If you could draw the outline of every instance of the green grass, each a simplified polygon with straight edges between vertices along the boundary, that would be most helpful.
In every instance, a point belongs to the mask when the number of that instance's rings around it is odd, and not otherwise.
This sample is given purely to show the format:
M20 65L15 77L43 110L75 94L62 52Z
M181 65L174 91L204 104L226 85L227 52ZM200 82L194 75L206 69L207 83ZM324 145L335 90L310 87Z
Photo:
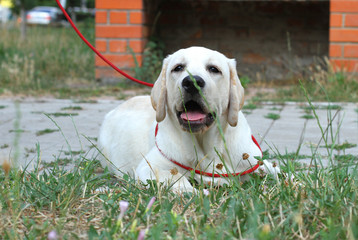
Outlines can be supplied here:
M73 151L64 151L62 152L66 155L76 155L82 154L86 153L82 150L76 151L71 150Z
M335 160L340 161L338 162L343 162L347 163L347 162L349 163L353 161L358 161L358 155L347 154L345 155L335 155Z
M61 110L74 110L79 111L77 110L82 110L84 109L80 106L71 106L67 107L61 108Z
M269 113L263 117L274 120L278 120L280 117L280 115L275 113Z
M55 89L67 88L75 90L77 88L84 88L84 85L93 85L94 79L94 55L90 49L82 42L72 29L68 28L38 27L28 27L26 42L21 42L19 28L15 27L2 27L0 30L0 88L1 92L10 91L16 93L20 93L25 91L30 92L52 91ZM79 24L80 29L90 42L94 44L94 28L93 24Z
M11 129L10 131L9 129L9 133L22 133L26 131L27 130L21 129Z
M356 74L352 73L347 73L343 71L340 72L332 71L330 64L327 70L321 70L320 74L310 73L308 78L306 77L298 78L292 83L287 87L276 87L277 91L273 94L267 95L268 96L262 95L260 100L288 101L304 101L305 97L301 93L300 85L299 81L301 81L307 92L311 96L313 101L345 102L358 102L358 78Z
M47 129L41 130L36 132L36 136L41 136L47 134L49 134L54 132L58 132L60 130L56 129L51 129L45 128Z
M245 110L254 110L258 107L257 104L253 103L254 102L250 102L246 104L245 104L242 109Z
M53 113L44 113L47 115L57 117L64 117L73 116L77 116L80 114L76 113L67 113L59 112L55 112Z
M306 97L302 95L301 84L303 85L307 92L311 97L312 101L339 102L358 102L358 76L356 72L348 72L344 69L336 69L331 63L328 58L323 59L316 59L316 61L308 67L301 70L295 73L295 77L288 77L285 81L269 82L259 82L253 84L259 87L266 87L276 90L272 92L258 92L255 97L257 101L273 101L277 102L292 101L306 101Z
M21 171L12 168L8 174L0 170L0 202L1 206L0 233L3 239L27 238L32 239L47 238L48 233L55 230L62 239L90 238L95 239L137 239L140 230L147 229L146 239L192 239L199 235L198 239L241 239L295 239L299 236L324 239L344 239L348 236L358 237L358 206L357 169L351 165L356 159L346 158L350 165L337 168L313 168L308 173L299 171L291 172L295 177L295 182L288 181L283 176L278 183L269 177L262 178L257 176L242 184L235 181L224 187L209 189L209 196L202 193L177 195L165 187L160 187L154 182L148 182L147 186L138 183L128 176L114 180L106 170L98 171L101 167L95 158L87 158L86 153L65 161L61 159L47 165L48 171L43 172L38 169L31 171ZM127 201L130 206L119 222L120 211L119 201ZM285 164L295 154L287 154L280 157L281 164ZM64 170L63 165L69 162L74 162L76 166L70 170ZM154 195L157 199L149 211L146 206ZM205 186L198 185L200 190ZM105 188L102 192L96 189Z
M70 158L59 158L57 159L55 160L57 161L50 162L46 162L42 163L43 167L46 168L57 168L61 166L65 166L71 163L72 161L72 159Z
M88 98L96 96L112 96L120 98L128 98L127 94L122 90L130 89L134 89L138 91L143 91L143 87L136 84L127 84L130 82L124 80L116 86L98 84L95 78L95 54L77 35L72 28L36 27L28 27L26 41L22 42L20 39L20 29L17 25L11 27L7 26L0 28L0 95L5 94L23 94L36 96L49 94L58 98L71 98L75 97L84 98ZM142 72L137 77L143 76L152 81L157 78L157 70L160 69L163 58L153 58L150 51L142 70L138 67L132 72ZM77 25L84 36L94 45L95 39L95 35L94 18L92 21L80 22ZM153 64L156 66L152 69ZM157 69L153 73L153 69Z
M154 83L158 77L161 71L162 67L162 62L165 57L164 50L165 52L165 47L163 42L159 41L159 39L149 39L149 40L145 47L143 54L143 60L142 65L138 62L132 49L130 48L126 49L132 54L133 59L135 63L135 67L133 69L136 78L148 82ZM129 82L128 85L133 85L133 82Z
M9 147L9 145L8 144L4 144L0 146L0 149L4 149Z
M86 100L80 99L82 100L74 100L74 103L86 103L95 104L99 102L96 100Z
M260 106L252 101L250 101L244 105L242 109L242 112L246 115L252 114L253 110L257 109Z
M278 158L286 161L287 160L295 160L311 158L311 156L309 155L302 155L298 154L295 152L288 152L290 153L280 154L271 154L267 155L267 159L276 159Z
M275 107L271 107L270 110L273 111L280 111L283 109L281 108Z
M330 145L324 147L331 148L337 150L343 150L351 148L357 147L357 144L349 143L350 142L345 142L342 144L337 144L339 145L334 144L330 144Z
M330 105L322 106L318 105L308 106L304 106L300 108L304 110L307 111L311 111L312 109L319 110L341 110L342 108L342 106L334 104L328 104Z
M308 120L309 119L314 119L314 116L310 114L304 114L306 115L303 115L300 117Z

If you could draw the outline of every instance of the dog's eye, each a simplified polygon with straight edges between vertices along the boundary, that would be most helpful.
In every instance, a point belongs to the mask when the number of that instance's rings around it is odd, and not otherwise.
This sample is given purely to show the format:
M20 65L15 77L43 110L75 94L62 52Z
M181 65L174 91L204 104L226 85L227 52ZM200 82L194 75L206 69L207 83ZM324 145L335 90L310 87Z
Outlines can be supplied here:
M184 70L185 66L180 64L176 66L173 70L175 72L179 72Z
M213 66L208 66L207 68L210 73L221 73L221 72L217 67Z

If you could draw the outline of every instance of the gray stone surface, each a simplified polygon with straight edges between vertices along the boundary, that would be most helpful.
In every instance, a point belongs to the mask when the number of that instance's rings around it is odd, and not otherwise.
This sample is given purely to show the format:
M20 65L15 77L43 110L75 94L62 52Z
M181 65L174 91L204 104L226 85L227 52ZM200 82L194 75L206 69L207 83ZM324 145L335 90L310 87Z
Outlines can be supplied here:
M118 100L96 100L92 102L79 102L71 100L25 98L20 100L6 99L0 99L0 166L5 159L13 159L17 155L21 166L27 166L31 170L38 158L42 162L50 162L60 159L69 159L69 151L76 152L83 151L89 159L98 154L93 146L96 142L97 135L103 118L106 113L122 102ZM253 110L245 110L245 114L255 136L263 150L269 149L271 153L278 152L282 154L296 152L299 147L301 155L311 155L316 151L324 160L330 152L324 147L326 142L322 138L321 130L316 119L306 119L301 117L306 114L303 108L308 104L288 102L284 104L263 103ZM358 103L340 103L341 110L327 110L327 103L314 103L317 108L316 112L322 129L325 133L325 137L328 144L332 143L341 144L345 143L358 144ZM333 154L349 154L358 155L358 146L341 151L333 150ZM273 120L266 117L270 113L280 114L279 120ZM48 129L55 131L39 135L40 131ZM69 114L65 116L57 116L60 114ZM309 163L307 159L301 161ZM68 109L70 107L75 109Z
M89 156L97 153L93 150L88 152L96 142L99 128L105 114L118 105L121 101L101 100L97 100L94 102L78 102L70 100L44 99L24 99L19 101L15 101L10 99L0 99L0 106L4 106L0 110L0 151L0 163L6 159L13 159L16 153L18 154L21 165L25 167L28 163L30 169L39 157L42 162L50 162L55 160L68 158L69 151L75 152L84 151ZM47 129L56 131L39 135L40 131L43 131ZM75 110L67 109L65 109L70 107L81 108L80 110ZM19 121L19 127L17 132L16 122ZM66 116L57 116L60 114L69 114ZM37 145L39 146L40 154L37 151Z

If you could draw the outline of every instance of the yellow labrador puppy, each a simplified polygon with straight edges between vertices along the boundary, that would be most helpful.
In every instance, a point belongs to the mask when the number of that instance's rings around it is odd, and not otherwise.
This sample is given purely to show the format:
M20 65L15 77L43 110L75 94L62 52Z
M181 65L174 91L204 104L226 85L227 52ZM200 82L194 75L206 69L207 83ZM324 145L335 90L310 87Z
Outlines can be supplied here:
M244 181L251 172L260 170L275 175L280 172L279 168L266 161L260 162L254 156L261 157L262 153L258 145L252 136L250 128L244 116L240 110L244 102L244 90L237 75L235 59L229 59L219 52L200 47L192 47L175 52L164 59L161 73L154 85L150 96L143 96L135 97L125 102L107 114L100 131L99 140L100 149L105 157L101 161L103 166L107 166L114 173L121 176L126 173L146 183L146 180L155 180L169 184L177 191L194 191L188 179L192 174L197 181L212 184L220 185L229 182L230 178L237 177Z

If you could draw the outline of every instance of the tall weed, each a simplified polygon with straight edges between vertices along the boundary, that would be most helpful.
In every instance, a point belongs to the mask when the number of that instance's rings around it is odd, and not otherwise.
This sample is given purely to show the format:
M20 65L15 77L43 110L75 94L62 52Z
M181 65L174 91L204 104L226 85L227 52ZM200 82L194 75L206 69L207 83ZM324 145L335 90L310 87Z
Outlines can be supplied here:
M331 63L327 57L323 59L319 60L314 64L301 73L301 77L296 80L294 85L287 88L278 88L277 97L281 99L290 100L305 100L301 90L299 81L301 81L308 94L313 98L312 101L349 101L354 102L358 101L358 76L354 73L350 73L342 69L335 68Z
M134 72L137 79L140 79L146 82L149 82L154 83L157 79L160 73L162 67L162 63L164 56L164 45L159 41L150 40L147 44L144 51L143 56L143 61L141 65L136 59L133 51L130 48L129 50L132 54L133 58L135 62Z

